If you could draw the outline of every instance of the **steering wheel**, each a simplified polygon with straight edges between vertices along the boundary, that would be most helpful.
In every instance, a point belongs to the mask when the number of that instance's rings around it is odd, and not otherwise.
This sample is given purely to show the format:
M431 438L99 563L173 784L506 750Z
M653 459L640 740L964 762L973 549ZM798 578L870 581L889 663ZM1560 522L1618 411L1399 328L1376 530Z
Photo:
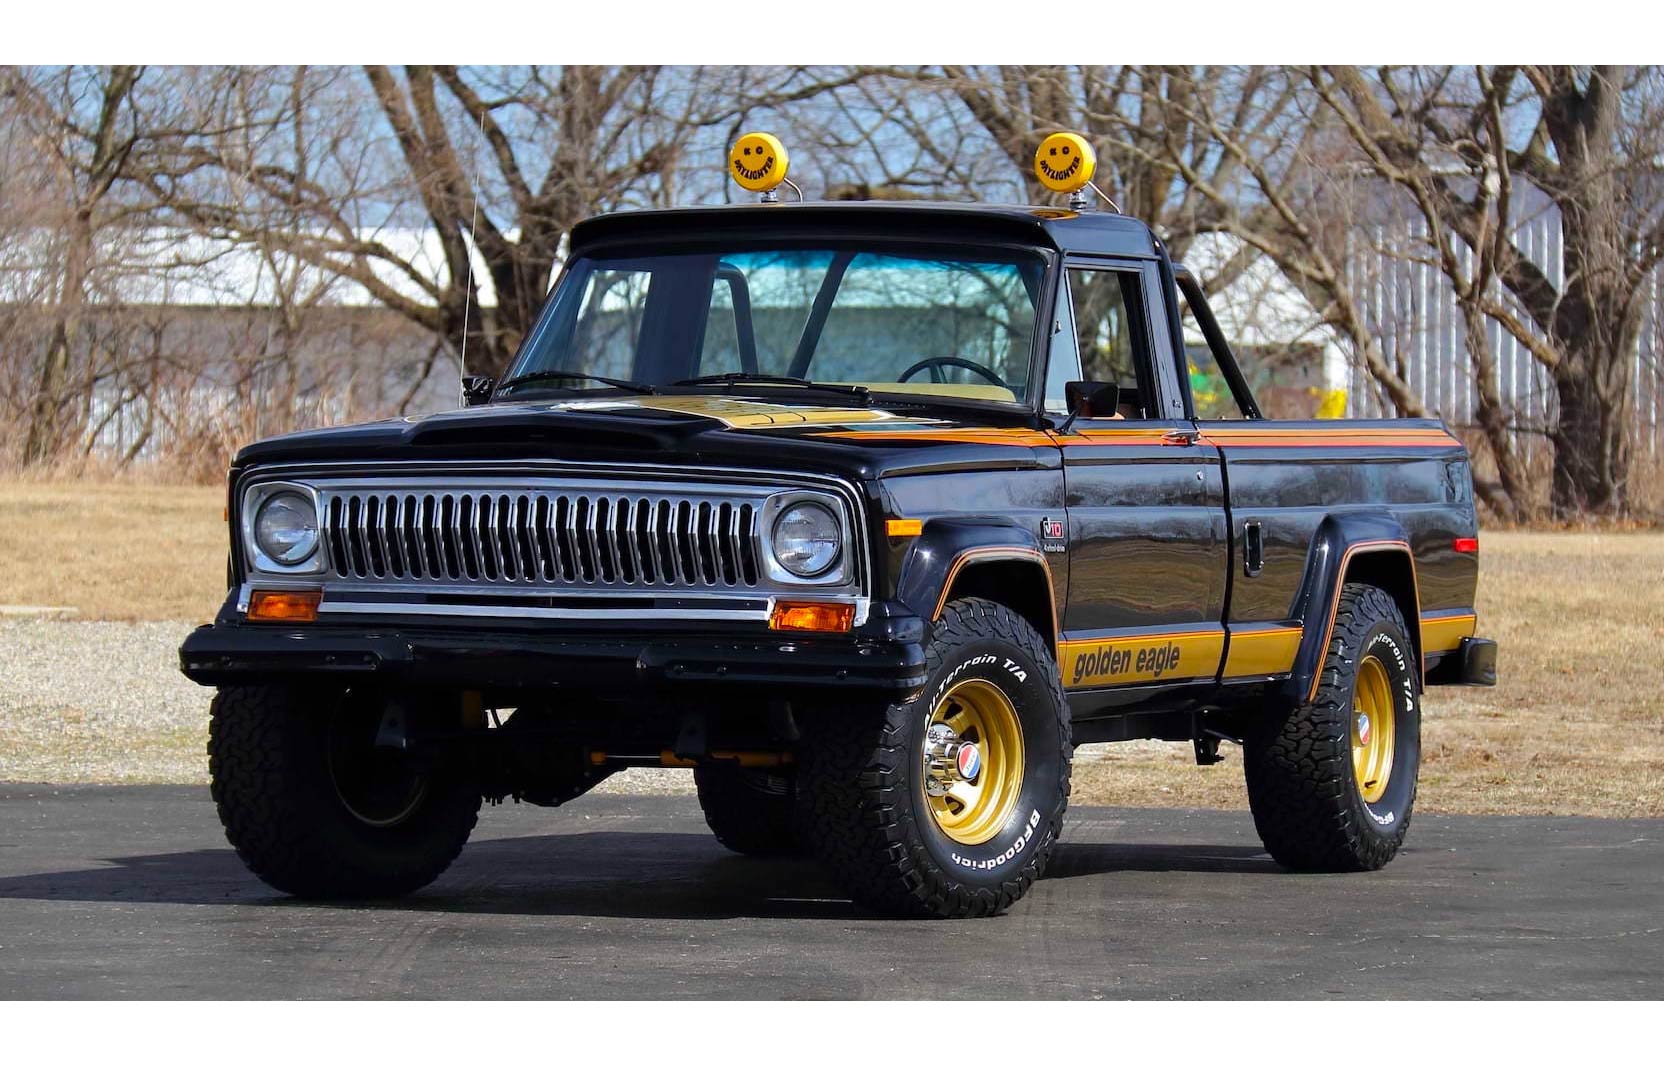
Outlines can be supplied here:
M920 371L929 368L931 372L931 380L935 383L945 383L940 369L945 366L951 366L968 370L986 379L992 384L1009 390L1010 386L994 372L987 367L957 356L936 356L921 360L903 371L896 382L903 383Z

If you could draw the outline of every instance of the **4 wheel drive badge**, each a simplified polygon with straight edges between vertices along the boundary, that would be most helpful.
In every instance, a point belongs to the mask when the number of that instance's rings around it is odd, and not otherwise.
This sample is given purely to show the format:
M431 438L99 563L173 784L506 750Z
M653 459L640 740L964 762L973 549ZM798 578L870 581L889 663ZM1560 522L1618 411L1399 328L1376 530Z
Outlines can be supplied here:
M982 762L978 745L971 742L962 742L956 756L958 773L963 779L969 782L974 782L979 775Z
M1040 530L1043 550L1047 552L1061 552L1066 550L1065 524L1062 519L1042 518Z

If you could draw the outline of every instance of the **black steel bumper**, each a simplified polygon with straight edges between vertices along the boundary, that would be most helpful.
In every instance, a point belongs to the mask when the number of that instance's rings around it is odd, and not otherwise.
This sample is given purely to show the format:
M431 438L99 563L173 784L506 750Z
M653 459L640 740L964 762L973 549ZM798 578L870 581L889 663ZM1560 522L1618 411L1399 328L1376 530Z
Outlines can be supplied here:
M887 621L876 635L809 637L775 633L738 636L675 634L610 634L364 626L294 626L222 622L196 629L180 648L181 669L193 682L214 686L373 677L390 683L488 689L556 686L611 695L688 686L785 686L834 691L875 690L892 699L908 699L923 687L926 670L921 628L916 619Z
M1497 680L1496 669L1497 646L1494 640L1470 637L1463 638L1458 649L1447 653L1427 673L1426 681L1427 685L1465 685L1494 686Z

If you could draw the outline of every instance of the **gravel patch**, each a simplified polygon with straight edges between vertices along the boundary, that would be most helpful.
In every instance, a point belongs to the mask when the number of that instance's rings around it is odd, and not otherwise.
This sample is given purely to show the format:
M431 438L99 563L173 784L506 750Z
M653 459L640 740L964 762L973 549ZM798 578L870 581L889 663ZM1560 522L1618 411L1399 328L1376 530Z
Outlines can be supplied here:
M51 782L201 782L206 780L205 744L210 693L186 680L177 670L177 647L192 625L180 622L87 622L38 619L0 619L0 780Z

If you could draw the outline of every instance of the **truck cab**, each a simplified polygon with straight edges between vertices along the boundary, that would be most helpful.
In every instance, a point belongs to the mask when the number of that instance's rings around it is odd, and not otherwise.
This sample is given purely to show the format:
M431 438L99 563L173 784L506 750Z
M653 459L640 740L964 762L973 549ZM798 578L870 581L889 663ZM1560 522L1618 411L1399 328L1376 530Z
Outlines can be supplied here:
M238 853L271 885L302 895L398 895L436 878L465 842L483 800L562 804L632 764L691 768L711 830L741 854L815 853L860 904L904 916L997 914L1029 890L1061 832L1076 744L1148 738L1190 743L1203 766L1240 744L1255 821L1271 855L1290 869L1375 869L1400 848L1414 803L1422 699L1431 685L1495 683L1495 645L1476 636L1477 529L1467 450L1437 420L1275 421L1264 418L1197 281L1143 223L1075 198L1069 207L902 203L777 203L610 214L576 226L563 276L502 380L469 382L469 405L455 412L291 435L246 447L230 471L231 583L222 612L181 647L184 673L215 688L211 750L214 796ZM1091 186L1090 145L1055 134L1036 153L1040 180L1071 195ZM768 196L786 177L784 148L756 133L735 144L734 180ZM1186 351L1185 314L1207 345Z

